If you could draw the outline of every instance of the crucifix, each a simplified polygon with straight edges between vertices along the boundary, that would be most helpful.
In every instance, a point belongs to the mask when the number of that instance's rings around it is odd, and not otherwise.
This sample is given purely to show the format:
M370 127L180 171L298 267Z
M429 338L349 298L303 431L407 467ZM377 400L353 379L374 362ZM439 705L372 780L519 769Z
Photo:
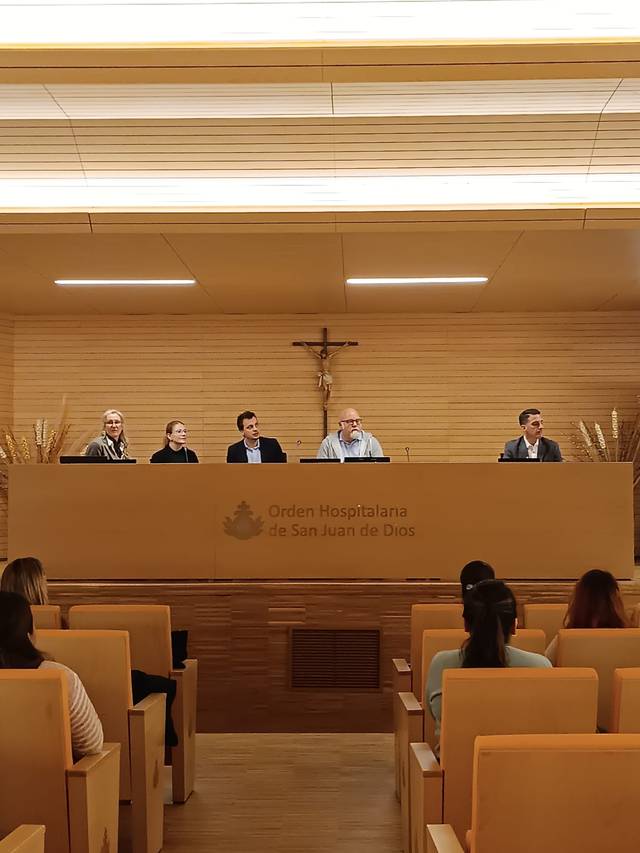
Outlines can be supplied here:
M335 357L339 351L346 347L359 345L357 341L328 341L328 329L323 327L323 339L319 341L294 341L291 345L304 347L307 351L319 361L318 384L322 399L324 436L328 431L328 405L332 390L333 380L330 368L331 359ZM332 352L328 351L330 347L338 347ZM313 349L319 346L319 350Z

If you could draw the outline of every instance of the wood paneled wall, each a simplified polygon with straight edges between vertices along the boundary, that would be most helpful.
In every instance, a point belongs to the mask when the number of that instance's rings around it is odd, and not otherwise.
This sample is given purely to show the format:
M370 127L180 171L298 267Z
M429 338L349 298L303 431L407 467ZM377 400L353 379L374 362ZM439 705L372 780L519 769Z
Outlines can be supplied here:
M13 367L14 323L12 318L7 316L0 316L0 426L12 426L13 412ZM7 511L6 495L0 492L0 554L5 555L7 551L6 515Z
M18 433L29 431L36 417L56 418L64 394L77 448L101 429L101 411L112 406L125 412L132 453L143 462L161 445L165 422L182 417L189 427L189 442L203 461L223 461L227 445L239 438L234 417L246 407L257 411L265 434L279 437L291 460L314 454L323 434L316 361L291 341L318 339L325 324L334 340L355 339L360 345L341 352L333 362L334 388L329 423L335 426L340 408L353 403L396 463L406 461L407 446L412 461L493 461L506 440L518 434L517 412L535 404L544 410L547 434L560 442L567 458L573 458L572 423L581 418L606 422L614 404L623 416L635 412L640 384L640 313L603 312L562 314L475 314L332 316L145 316L16 317L14 323L13 374L13 416ZM0 412L9 393L11 322L0 327Z

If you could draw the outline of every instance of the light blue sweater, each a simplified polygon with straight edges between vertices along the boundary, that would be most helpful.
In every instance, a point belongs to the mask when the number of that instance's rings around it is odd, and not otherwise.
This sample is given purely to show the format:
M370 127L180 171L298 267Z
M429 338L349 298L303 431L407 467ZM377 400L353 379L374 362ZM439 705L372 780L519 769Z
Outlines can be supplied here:
M462 653L460 649L440 651L432 659L428 674L425 693L425 707L429 709L436 722L436 735L439 739L440 731L443 671L450 668L462 668ZM508 667L515 667L548 668L552 666L551 662L543 655L521 650L511 646L506 646L506 652Z

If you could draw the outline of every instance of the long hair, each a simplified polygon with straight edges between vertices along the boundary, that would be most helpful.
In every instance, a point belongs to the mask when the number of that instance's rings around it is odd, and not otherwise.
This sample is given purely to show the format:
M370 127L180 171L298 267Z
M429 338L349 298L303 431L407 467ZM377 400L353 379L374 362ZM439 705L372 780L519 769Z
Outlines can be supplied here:
M30 637L33 633L33 620L29 603L21 595L11 592L0 592L0 669L37 669L45 658L43 654L33 645Z
M164 444L165 449L169 444L169 436L172 432L174 428L177 424L184 424L184 422L178 419L177 420L173 420L168 423L167 424L165 429Z
M576 583L563 624L567 628L624 628L629 626L618 584L614 577L607 571L596 569L587 572Z
M120 440L125 449L128 447L128 441L126 437L125 430L125 420L124 416L121 411L111 408L104 411L102 418L103 422L103 432L106 436L106 431L105 426L108 416L113 414L117 415L120 419L122 423L122 431L120 435Z
M515 596L509 587L500 580L486 580L478 583L469 590L464 600L463 618L470 635L462 647L462 668L478 668L482 667L497 668L507 666L506 647L513 631L517 613Z
M31 604L38 605L48 605L48 593L45 573L41 561L34 557L20 557L7 564L0 580L0 590L20 594Z

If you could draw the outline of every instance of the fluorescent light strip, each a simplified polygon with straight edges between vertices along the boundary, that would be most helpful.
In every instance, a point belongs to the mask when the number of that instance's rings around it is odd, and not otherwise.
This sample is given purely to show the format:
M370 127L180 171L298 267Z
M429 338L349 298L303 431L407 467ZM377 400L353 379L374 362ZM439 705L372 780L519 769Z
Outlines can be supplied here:
M488 281L488 277L438 277L416 278L395 278L350 278L346 280L347 285L358 286L399 285L458 285L483 284Z
M60 286L167 286L189 286L197 284L194 279L58 279L53 282Z

